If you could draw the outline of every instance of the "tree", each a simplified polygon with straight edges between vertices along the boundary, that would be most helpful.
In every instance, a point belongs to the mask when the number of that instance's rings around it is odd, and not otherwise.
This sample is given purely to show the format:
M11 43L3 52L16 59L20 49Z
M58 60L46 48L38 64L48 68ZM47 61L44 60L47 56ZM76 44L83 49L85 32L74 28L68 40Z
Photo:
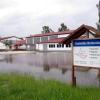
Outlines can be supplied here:
M67 26L63 23L62 23L60 28L58 28L58 32L65 31L69 30Z
M49 33L54 31L50 28L48 27L50 26L43 26L42 29L43 29L42 33Z
M4 42L5 46L9 47L10 50L12 47L12 40L5 40Z

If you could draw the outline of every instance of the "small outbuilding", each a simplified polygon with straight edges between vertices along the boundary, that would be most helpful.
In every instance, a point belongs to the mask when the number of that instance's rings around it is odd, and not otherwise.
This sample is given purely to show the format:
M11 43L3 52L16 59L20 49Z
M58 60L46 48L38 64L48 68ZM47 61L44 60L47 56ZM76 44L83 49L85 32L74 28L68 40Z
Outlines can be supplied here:
M3 51L7 49L6 45L4 43L0 42L0 51Z

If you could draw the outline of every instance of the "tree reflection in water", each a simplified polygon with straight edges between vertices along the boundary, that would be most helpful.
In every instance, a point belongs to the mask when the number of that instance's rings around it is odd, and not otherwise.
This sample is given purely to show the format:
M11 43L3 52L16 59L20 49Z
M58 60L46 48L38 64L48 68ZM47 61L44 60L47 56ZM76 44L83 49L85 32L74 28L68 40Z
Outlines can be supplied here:
M62 74L65 74L66 73L68 69L66 68L62 68Z
M5 55L5 61L8 63L13 63L14 56L12 54L10 55Z
M47 57L47 53L45 52L43 55L43 70L45 71L49 71L50 70L50 66L49 66Z

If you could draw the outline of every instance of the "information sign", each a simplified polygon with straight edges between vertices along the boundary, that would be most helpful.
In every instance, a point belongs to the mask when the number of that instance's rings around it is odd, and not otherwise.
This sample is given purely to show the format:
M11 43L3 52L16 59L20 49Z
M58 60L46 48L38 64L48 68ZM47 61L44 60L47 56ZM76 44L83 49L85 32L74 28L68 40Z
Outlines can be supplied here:
M100 68L100 39L89 39L85 40L74 40L73 43L73 62L74 66L78 66L89 67L93 67Z

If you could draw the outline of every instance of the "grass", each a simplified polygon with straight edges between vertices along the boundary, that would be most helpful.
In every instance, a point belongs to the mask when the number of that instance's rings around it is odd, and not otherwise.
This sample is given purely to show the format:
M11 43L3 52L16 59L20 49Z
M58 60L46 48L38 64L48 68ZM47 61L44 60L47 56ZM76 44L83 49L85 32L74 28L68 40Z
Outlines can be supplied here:
M100 88L89 88L91 87L87 88L83 87L83 88L78 87L74 88L70 86L56 81L50 80L42 80L36 79L31 76L22 75L18 75L10 74L11 75L6 74L2 74L1 76L0 74L0 100L100 100Z

